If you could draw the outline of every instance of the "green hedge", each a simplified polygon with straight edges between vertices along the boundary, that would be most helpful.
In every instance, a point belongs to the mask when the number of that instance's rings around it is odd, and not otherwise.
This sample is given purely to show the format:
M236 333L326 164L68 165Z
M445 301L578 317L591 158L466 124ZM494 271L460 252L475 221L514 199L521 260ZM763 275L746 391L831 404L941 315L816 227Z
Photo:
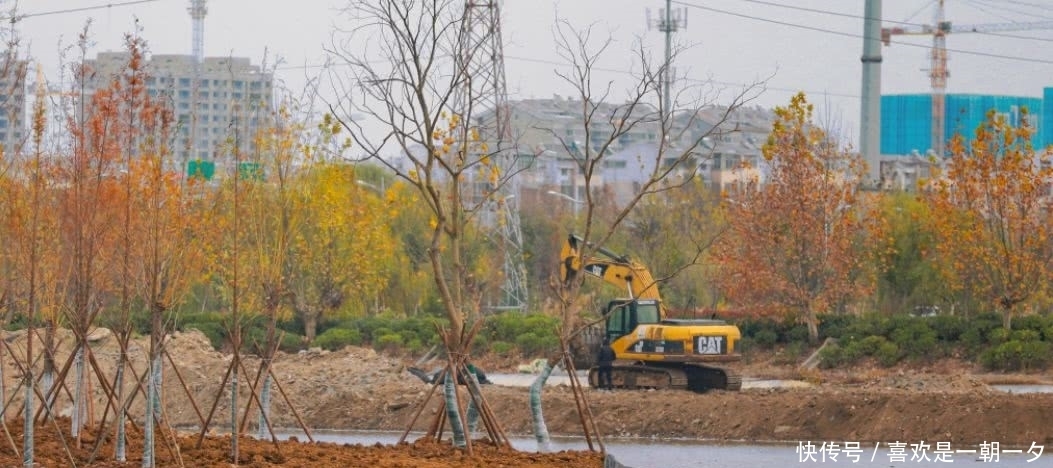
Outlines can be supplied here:
M331 328L316 337L314 341L311 345L332 351L340 350L349 345L358 345L362 344L362 337L358 330L343 328Z
M871 314L861 316L843 315L820 316L820 339L836 338L839 344L827 347L821 354L822 365L828 368L854 365L866 358L873 358L882 365L890 366L902 361L926 362L939 357L953 355L974 358L991 370L1023 370L1042 369L1053 363L1049 351L1053 345L1053 315L1031 315L1014 319L1012 330L1003 329L1000 315L987 313L967 318L956 316L917 317L909 315L886 316ZM746 319L738 323L746 348L771 348L775 346L806 343L807 335L802 333L803 325L768 319Z
M923 362L949 355L975 359L991 370L1022 370L1043 369L1053 363L1050 352L1053 347L1053 315L1031 315L1014 319L1012 331L1003 329L1001 316L989 312L966 318L955 316L916 317L909 315L820 315L819 339L836 338L840 344L826 348L821 355L823 367L849 366L870 358L887 367L905 360ZM320 323L319 334L311 345L333 350L349 345L371 346L379 351L421 353L439 342L436 327L447 325L445 319L433 317L397 317L391 314ZM557 330L558 320L547 315L504 312L488 316L474 343L476 353L491 352L505 357L517 353L524 356L544 355L558 348ZM782 359L788 361L807 354L807 328L797 322L766 319L744 319L736 323L744 335L739 348L744 352L755 349L769 349L779 346L783 349ZM177 329L195 328L202 331L218 349L228 340L221 315L212 313L179 315ZM283 350L294 351L305 346L296 323L281 323L287 331L281 346ZM263 322L247 324L245 334L247 342L263 340Z

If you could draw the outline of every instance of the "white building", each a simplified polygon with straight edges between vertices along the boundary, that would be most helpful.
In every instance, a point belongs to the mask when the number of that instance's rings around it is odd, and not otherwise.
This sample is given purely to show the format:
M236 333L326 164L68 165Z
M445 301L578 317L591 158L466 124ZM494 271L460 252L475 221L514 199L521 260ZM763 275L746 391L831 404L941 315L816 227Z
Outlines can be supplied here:
M152 55L144 65L148 75L146 82L149 95L168 100L178 122L178 129L175 154L184 167L191 160L226 163L233 160L235 142L243 158L248 159L252 152L256 134L271 118L274 107L273 75L252 64L248 58L230 57L205 57L199 66L192 55ZM111 79L126 68L130 55L125 52L105 52L85 62L93 77L86 85L88 92L108 84Z
M27 62L22 60L1 60L0 65L0 143L5 157L17 151L25 141L27 135L26 116L26 80Z
M662 133L656 109L642 104L634 112L640 122L607 147L607 153L592 179L593 189L611 194L616 204L624 203L637 193L655 167L669 165L686 151L690 156L679 172L684 175L696 172L715 190L754 180L764 181L766 173L760 148L770 132L774 114L769 110L758 107L738 108L729 113L726 107L708 106L692 114L677 114L671 131L667 132L669 143L660 160L658 154ZM556 97L552 99L532 99L509 102L511 135L521 167L529 164L529 169L520 174L519 190L555 191L577 200L584 200L584 177L573 154L583 152L587 144L595 152L611 137L612 121L617 121L623 108L613 104L599 103L587 133L582 116L582 101ZM492 118L492 113L484 113L476 124L481 124Z

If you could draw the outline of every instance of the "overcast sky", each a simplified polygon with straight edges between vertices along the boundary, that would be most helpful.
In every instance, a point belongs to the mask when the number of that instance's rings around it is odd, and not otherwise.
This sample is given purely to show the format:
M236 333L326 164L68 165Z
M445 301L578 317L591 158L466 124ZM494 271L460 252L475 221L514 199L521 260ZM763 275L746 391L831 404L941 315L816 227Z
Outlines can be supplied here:
M675 67L687 83L711 80L729 96L746 84L769 77L767 88L754 103L766 107L786 104L794 91L804 90L826 120L839 122L846 137L855 142L858 134L863 16L864 0L674 0L673 9L687 9L687 25L676 34L676 41L689 47ZM616 41L600 65L604 70L599 78L627 87L629 75L617 71L632 69L629 51L639 37L658 55L662 53L663 35L647 26L648 9L655 19L665 0L505 0L502 12L509 99L571 95L572 89L555 79L553 28L558 17L580 28L594 23L596 30ZM947 39L950 61L948 92L1041 96L1043 86L1053 86L1053 0L946 0L947 19L958 25L1050 21L1049 28L985 34L951 34ZM209 0L205 29L206 56L248 56L255 62L280 57L283 63L277 76L291 88L302 88L306 76L318 74L325 57L322 46L329 43L338 8L348 3L340 0ZM190 0L141 0L133 4L127 0L21 0L21 12L30 15L18 25L24 43L49 76L56 74L60 44L71 45L87 20L92 17L93 52L121 49L122 35L133 30L134 18L138 18L153 54L191 53L192 24L187 9ZM896 36L891 47L883 47L882 93L926 93L931 88L927 74L931 36ZM901 22L918 25L933 22L934 0L883 0L883 17L889 27ZM108 5L112 7L50 14L35 14Z

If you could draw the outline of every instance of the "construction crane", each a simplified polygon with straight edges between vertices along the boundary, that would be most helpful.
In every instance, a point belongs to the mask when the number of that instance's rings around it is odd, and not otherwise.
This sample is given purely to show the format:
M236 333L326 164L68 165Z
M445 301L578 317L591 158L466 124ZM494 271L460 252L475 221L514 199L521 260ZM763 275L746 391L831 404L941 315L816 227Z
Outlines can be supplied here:
M951 33L984 33L1043 29L1053 29L1053 21L1037 22L1003 23L963 25L954 25L945 19L944 0L938 0L933 24L910 27L901 27L882 28L881 33L882 42L887 46L891 44L891 36L896 35L932 35L933 45L930 55L929 75L932 89L932 118L931 139L932 149L939 158L945 155L945 99L947 80L949 76L947 61L946 36Z

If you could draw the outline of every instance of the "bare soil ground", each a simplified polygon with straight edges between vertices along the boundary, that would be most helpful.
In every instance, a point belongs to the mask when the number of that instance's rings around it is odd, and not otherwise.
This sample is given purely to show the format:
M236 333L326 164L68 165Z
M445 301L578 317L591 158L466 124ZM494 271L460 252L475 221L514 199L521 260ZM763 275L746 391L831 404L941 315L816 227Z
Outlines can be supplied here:
M799 371L785 355L753 355L749 361L734 366L749 379L802 379L814 384L806 387L746 389L740 392L629 391L603 392L589 390L587 395L601 432L608 437L670 437L718 440L777 441L819 440L874 442L948 441L956 445L998 441L1003 446L1053 445L1053 394L1010 394L992 390L988 383L1049 383L1049 374L984 374L967 362L947 360L920 367L885 369L873 366L834 371ZM423 432L438 409L438 398L424 401L430 386L405 370L412 361L380 355L368 349L350 347L336 352L313 351L279 356L272 362L278 385L273 396L272 423L281 428L298 428L300 419L310 429L405 430L419 411L423 413L412 429ZM215 405L205 450L183 441L181 452L188 466L229 466L229 439L230 399L221 385L232 358L212 349L203 335L193 332L174 335L168 347L179 374L166 362L164 389L166 422L196 438L196 430ZM423 442L401 447L351 447L326 444L275 444L242 439L246 466L603 466L597 454L575 453L539 455L480 447L484 455L468 460L444 443ZM527 389L489 385L483 391L504 429L512 435L529 435L531 428ZM547 425L553 434L582 434L570 388L556 386L545 388L544 407ZM94 356L109 379L117 354L113 337L100 337L91 345ZM239 379L242 391L239 414L244 412L260 361L249 358ZM3 357L5 400L17 392L18 376L13 359L6 353ZM514 371L513 364L527 360L480 359L479 363L490 372ZM14 445L0 438L0 467L15 461L12 445L21 446L20 435L13 434ZM96 381L92 390L95 414L101 415L106 403ZM61 466L65 456L59 444L46 443L48 456ZM135 371L145 371L145 344L137 343ZM15 350L23 349L24 334L5 337ZM59 415L70 415L67 396L56 403ZM249 411L247 429L255 426L256 407ZM11 408L20 406L20 396L14 395Z

